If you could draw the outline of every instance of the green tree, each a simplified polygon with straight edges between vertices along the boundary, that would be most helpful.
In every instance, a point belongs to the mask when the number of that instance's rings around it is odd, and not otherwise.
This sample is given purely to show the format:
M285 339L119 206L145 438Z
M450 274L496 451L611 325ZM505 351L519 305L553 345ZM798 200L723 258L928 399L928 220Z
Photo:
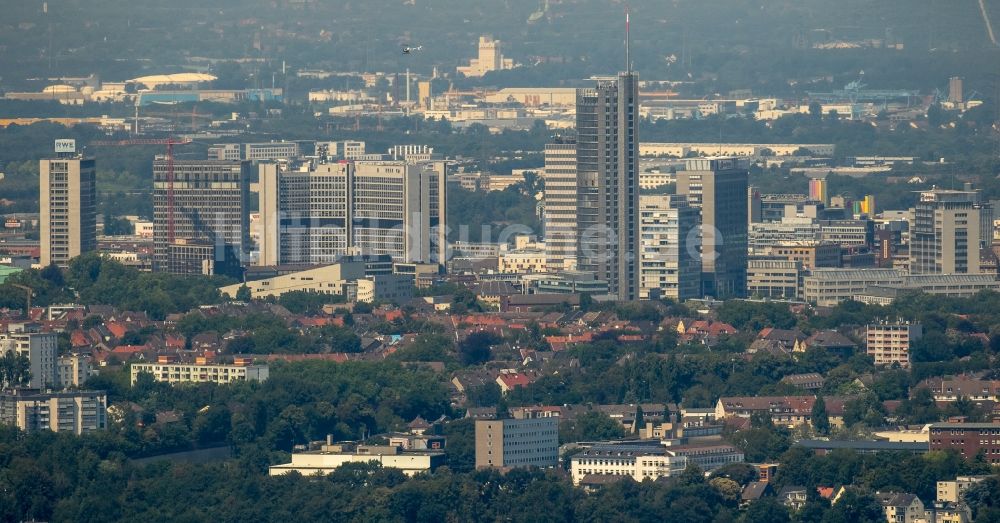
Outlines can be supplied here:
M612 419L608 415L598 411L589 411L578 416L573 420L562 421L559 426L560 443L570 443L582 441L597 441L621 438L624 434L624 429L620 423Z
M746 512L740 520L741 523L782 523L791 521L787 508L775 498L771 497L764 497L750 504Z
M477 365L489 361L491 354L491 346L498 343L502 340L494 334L487 332L477 332L468 336L458 344L458 352L461 362L466 365Z
M885 514L877 499L872 495L849 488L841 497L825 514L822 520L823 523L881 523L885 521Z
M31 365L27 356L23 354L19 354L12 350L8 350L0 359L0 388L24 386L30 383L31 377L30 369Z
M247 285L243 283L238 289L235 295L235 300L242 302L250 302L252 299L252 295L251 291Z
M830 430L830 422L825 403L825 401L822 395L817 395L811 411L811 420L814 430L820 434L828 434Z

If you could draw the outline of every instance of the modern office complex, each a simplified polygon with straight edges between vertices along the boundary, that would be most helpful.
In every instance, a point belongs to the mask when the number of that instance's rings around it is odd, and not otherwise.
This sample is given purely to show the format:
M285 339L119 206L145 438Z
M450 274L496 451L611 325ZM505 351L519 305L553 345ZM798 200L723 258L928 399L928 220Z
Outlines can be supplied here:
M641 238L640 271L640 299L656 299L665 297L677 300L684 300L699 297L701 272L701 263L697 252L700 246L698 209L689 205L687 199L680 195L661 195L657 196L641 196L640 201L640 234Z
M217 160L173 160L173 203L169 202L168 159L158 157L153 164L154 190L154 247L153 270L183 274L209 274L234 272L246 258L250 243L248 206L250 175L250 162Z
M915 274L978 274L980 270L980 222L982 209L978 192L934 189L922 192L914 210L914 219L910 229L910 273Z
M615 77L599 79L595 88L578 89L576 122L577 126L578 217L578 266L580 270L594 272L598 278L608 282L610 293L620 300L635 300L639 293L638 255L639 251L638 109L638 76L630 70ZM744 202L744 225L746 211Z
M95 160L78 155L69 146L68 141L60 140L57 144L57 158L41 160L39 165L40 185L39 201L40 209L39 233L40 245L40 264L44 266L55 264L62 267L67 266L70 259L97 249L96 234L96 177Z
M740 297L746 294L748 215L748 159L733 157L694 159L686 161L686 170L678 172L677 194L686 195L692 205L701 209L702 223L702 295L718 298Z
M441 161L412 162L398 161L367 161L306 165L300 170L291 170L275 164L261 164L260 205L262 225L258 265L334 263L340 256L355 253L389 255L397 262L444 262L446 254L445 195L445 163Z
M558 417L539 417L523 419L477 420L475 442L476 468L506 468L534 466L539 467L550 467L558 465Z
M544 222L546 261L547 269L551 271L570 269L576 267L578 229L577 224L577 176L576 159L577 149L575 141L565 140L545 145L545 218Z

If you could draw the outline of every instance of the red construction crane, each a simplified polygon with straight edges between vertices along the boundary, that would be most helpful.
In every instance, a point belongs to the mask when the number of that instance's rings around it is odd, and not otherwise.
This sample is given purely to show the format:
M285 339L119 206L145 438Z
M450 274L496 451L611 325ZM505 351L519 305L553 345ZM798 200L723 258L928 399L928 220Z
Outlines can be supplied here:
M142 145L166 145L167 151L167 237L169 243L173 243L175 239L174 214L174 165L173 146L190 144L192 141L186 138L167 138L165 139L132 139L109 141L94 141L89 144L92 146L107 146L116 147Z

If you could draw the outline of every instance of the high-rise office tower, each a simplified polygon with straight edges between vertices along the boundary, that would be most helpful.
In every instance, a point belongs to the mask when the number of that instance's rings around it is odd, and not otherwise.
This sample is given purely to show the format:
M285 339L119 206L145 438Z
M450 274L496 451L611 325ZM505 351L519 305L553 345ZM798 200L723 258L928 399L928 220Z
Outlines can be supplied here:
M723 298L745 296L746 290L748 224L748 213L747 204L749 165L747 159L731 157L686 160L686 170L678 172L677 194L686 195L692 205L701 209L702 233L702 295Z
M40 213L40 264L44 266L52 264L65 267L71 259L84 253L96 250L96 221L97 205L95 160L75 154L75 143L71 140L58 140L56 149L58 157L40 160L40 191L39 195Z
M545 150L545 187L544 192L545 204L544 227L547 270L552 271L575 268L577 251L577 177L576 158L577 150L575 140L560 140L555 143L547 144Z
M963 79L960 77L951 77L949 80L949 89L948 102L961 104L964 100L963 85Z
M331 263L341 256L349 254L385 254L400 262L444 263L446 259L445 179L446 165L443 161L365 161L320 164L303 170L291 170L275 164L261 164L260 169L260 205L262 228L258 263L262 265Z
M921 192L914 210L914 219L910 226L910 273L915 274L980 274L980 221L982 209L979 204L979 192L935 189Z
M686 197L679 195L649 195L640 197L640 228L641 242L639 299L670 298L676 300L684 300L698 297L700 292L701 264L698 250L700 246L699 229L699 210L689 205Z
M579 270L596 273L598 279L608 280L610 293L623 301L634 300L638 298L639 278L637 258L639 254L638 213L639 188L638 171L638 76L630 70L612 78L599 79L595 88L579 89L577 93L577 129L578 231L577 256Z
M828 197L827 180L818 178L809 180L809 200L816 201L823 203L824 205L828 203Z
M247 258L250 243L248 205L251 162L218 160L174 160L173 207L172 218L173 238L170 237L170 205L168 201L168 160L159 156L153 164L154 198L154 247L153 270L183 274L223 274L240 275L240 267Z

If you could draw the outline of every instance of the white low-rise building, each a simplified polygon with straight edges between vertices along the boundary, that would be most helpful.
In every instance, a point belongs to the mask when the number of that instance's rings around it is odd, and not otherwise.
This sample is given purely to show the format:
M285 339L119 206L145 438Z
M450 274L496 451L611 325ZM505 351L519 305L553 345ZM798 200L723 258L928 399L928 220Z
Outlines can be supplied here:
M269 375L269 367L265 365L255 365L250 357L236 357L233 364L217 363L210 363L201 358L194 363L178 363L175 359L168 356L161 356L156 363L136 363L131 365L131 384L135 384L142 373L151 374L156 381L171 383L201 383L208 382L220 384L224 384L242 381L255 381L262 382L267 380Z
M730 463L744 462L744 454L735 447L728 445L696 446L672 446L670 440L639 440L620 442L605 442L592 445L571 458L571 476L574 485L584 484L592 480L628 477L640 482L647 479L651 480L679 475L691 463L706 471L710 471Z
M345 445L326 444L316 451L300 452L292 453L292 462L269 467L269 475L276 476L297 472L303 475L329 474L341 466L350 463L380 463L383 467L399 469L409 477L424 472L430 472L445 462L446 454L442 451L404 451L396 446L376 446L360 445L352 449Z

